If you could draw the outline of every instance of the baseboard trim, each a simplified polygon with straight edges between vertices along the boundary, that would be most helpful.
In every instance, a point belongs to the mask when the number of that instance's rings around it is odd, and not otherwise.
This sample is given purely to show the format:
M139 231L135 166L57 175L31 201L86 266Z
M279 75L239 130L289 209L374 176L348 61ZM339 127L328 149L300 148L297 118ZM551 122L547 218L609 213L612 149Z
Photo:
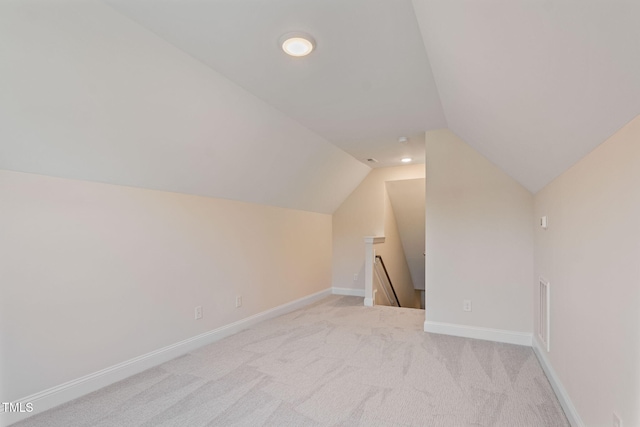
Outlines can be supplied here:
M344 288L333 287L332 290L332 294L338 295L355 296L360 297L364 297L365 293L364 289L360 289Z
M506 343L519 345L532 346L532 334L520 332L462 325L430 321L424 321L424 330L425 332L477 339Z
M555 393L572 427L584 427L584 424L581 419L567 392L555 372L546 356L546 350L540 347L540 345L537 339L533 339L533 350Z
M196 336L162 348L65 383L14 401L25 404L30 401L33 405L33 413L5 413L0 406L0 426L7 426L107 386L187 353L198 348L229 336L260 322L291 312L328 296L333 292L330 288L262 312L246 318Z

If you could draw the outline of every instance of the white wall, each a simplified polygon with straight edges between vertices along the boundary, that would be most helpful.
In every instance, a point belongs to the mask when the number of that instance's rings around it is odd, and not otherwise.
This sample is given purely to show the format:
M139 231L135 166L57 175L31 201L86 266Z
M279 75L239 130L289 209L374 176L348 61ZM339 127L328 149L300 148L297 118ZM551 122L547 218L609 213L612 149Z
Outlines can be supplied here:
M640 426L640 142L640 116L625 127L538 193L535 197L535 217L548 216L548 230L537 227L535 234L535 274L547 279L551 286L551 316L550 351L546 356L586 426L611 426L614 411L621 417L625 426Z
M231 199L331 214L367 174L370 169L319 136L231 82L215 71L98 0L71 1L3 0L0 4L0 151L0 169L11 170Z
M532 332L532 296L530 290L533 273L533 195L448 130L426 132L426 321L528 333ZM462 311L463 299L472 299L473 312Z
M413 286L411 275L403 247L401 237L398 228L395 214L389 197L385 188L384 203L385 207L384 226L384 233L385 239L384 243L374 245L375 254L381 256L401 307L420 308L420 302Z
M393 210L405 255L410 272L414 288L424 290L425 282L425 216L425 202L426 184L425 179L417 179L387 182L386 187Z
M331 284L331 215L196 196L4 171L0 171L0 330L2 383L0 401L9 402L288 302L329 288ZM194 307L203 306L204 319L194 321ZM243 305L239 310L234 307L236 295L243 295Z
M333 214L333 254L332 258L333 278L333 286L339 288L364 289L364 236L384 236L385 194L385 182L405 179L424 178L425 174L424 164L412 165L373 169L362 182L348 197ZM353 280L354 274L358 274L358 281Z

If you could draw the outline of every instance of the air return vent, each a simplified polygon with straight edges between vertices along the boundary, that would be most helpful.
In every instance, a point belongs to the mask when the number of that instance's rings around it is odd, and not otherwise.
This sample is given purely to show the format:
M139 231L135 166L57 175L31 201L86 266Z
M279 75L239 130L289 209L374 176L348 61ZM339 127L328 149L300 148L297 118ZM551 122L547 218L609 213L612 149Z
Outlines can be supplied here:
M542 343L548 352L550 351L550 343L549 339L550 331L550 286L548 281L540 277L539 282L538 326L538 335Z
M368 157L367 162L374 163L378 163L378 160L374 158L369 158Z

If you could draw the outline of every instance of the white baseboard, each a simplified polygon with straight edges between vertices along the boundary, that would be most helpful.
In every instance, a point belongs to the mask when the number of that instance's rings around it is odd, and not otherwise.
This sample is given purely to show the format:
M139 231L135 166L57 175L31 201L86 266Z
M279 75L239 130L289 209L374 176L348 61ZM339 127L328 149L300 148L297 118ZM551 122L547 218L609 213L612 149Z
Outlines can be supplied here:
M364 289L360 289L344 288L333 287L332 290L332 294L339 295L341 295L363 297L365 296L365 291Z
M424 321L424 331L432 333L448 335L506 343L519 345L532 346L532 333L527 333L494 329L454 324L445 323L430 321Z
M262 312L235 322L126 361L71 381L14 401L25 404L30 401L33 406L33 412L29 413L25 412L5 413L0 406L0 426L4 427L87 394L185 354L195 349L214 342L238 332L260 322L291 312L330 295L333 289L327 289L316 293Z
M584 427L584 424L581 419L569 396L555 372L546 356L546 350L540 347L538 340L534 338L532 347L556 395L572 427Z

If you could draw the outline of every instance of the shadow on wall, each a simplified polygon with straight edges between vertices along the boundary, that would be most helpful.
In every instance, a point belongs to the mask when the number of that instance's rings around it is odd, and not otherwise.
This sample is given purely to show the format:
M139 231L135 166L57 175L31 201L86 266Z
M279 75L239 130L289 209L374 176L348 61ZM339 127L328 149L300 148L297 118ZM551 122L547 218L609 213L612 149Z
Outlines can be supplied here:
M402 307L424 308L425 268L424 254L425 248L425 178L390 181L385 181L385 242L378 250L378 254L383 256Z
M425 178L425 164L413 164L400 166L376 168L371 170L369 174L333 214L332 219L332 288L351 293L364 292L365 284L364 278L365 254L363 242L363 238L367 236L384 236L388 233L385 226L385 214L389 209L390 202L387 193L385 183L391 181L399 181ZM404 264L408 272L408 266L405 259Z

